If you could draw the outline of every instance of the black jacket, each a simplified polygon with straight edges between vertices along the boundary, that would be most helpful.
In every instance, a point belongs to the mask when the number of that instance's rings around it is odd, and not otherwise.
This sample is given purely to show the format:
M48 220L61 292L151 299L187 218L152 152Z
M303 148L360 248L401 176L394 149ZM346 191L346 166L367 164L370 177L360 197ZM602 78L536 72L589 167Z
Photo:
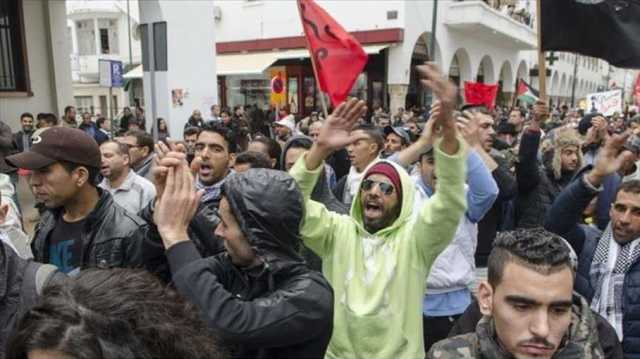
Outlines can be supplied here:
M29 132L25 132L22 130L18 132L13 134L13 138L14 146L17 152L24 152L25 150L24 143L25 139L28 143L30 147L32 143L32 139L31 136L33 135L33 131Z
M141 267L156 273L167 269L162 246L160 239L149 234L149 225L139 217L128 212L114 202L112 197L108 192L98 188L100 198L95 208L87 217L82 235L81 257L78 265L81 269L97 267L99 268L128 267L134 268ZM62 213L62 209L58 208L44 212L37 226L31 246L35 261L49 264L49 237Z
M301 241L299 231L304 209L303 198L294 180L285 172L263 169L253 169L241 174L234 174L227 178L224 187L224 193L243 233L263 263L259 267L247 268L236 267L226 253L202 260L192 241L177 244L166 251L176 289L200 309L210 328L215 331L224 344L229 345L235 358L323 358L332 333L333 309L333 291L321 274L308 268L297 252Z
M571 181L575 173L563 173L560 179L555 178L549 161L544 161L544 165L539 165L537 158L541 133L526 130L523 134L521 141L519 153L519 160L516 164L516 174L518 189L518 195L516 201L516 228L528 228L539 227L543 225L545 216L556 198L559 194Z
M0 120L0 173L4 173L6 174L15 172L18 170L14 167L9 165L5 160L6 157L15 153L14 140L13 135L11 129L7 124Z
M590 189L581 178L571 183L560 195L547 215L544 228L565 238L572 246L579 257L575 283L575 290L591 302L596 289L590 278L590 272L596 249L600 240L602 240L602 232L596 228L578 224L584 210L597 193ZM623 340L622 344L625 358L634 359L640 359L640 259L632 264L624 279L622 300L623 308Z

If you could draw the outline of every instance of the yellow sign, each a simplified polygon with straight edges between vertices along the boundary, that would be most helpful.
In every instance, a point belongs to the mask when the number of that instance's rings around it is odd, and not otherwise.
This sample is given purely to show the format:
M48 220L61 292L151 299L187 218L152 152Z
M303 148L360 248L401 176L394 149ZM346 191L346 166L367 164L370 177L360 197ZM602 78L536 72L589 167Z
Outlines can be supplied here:
M273 67L269 69L269 77L271 81L270 85L271 89L270 101L270 105L275 106L282 108L287 105L287 95L286 86L287 82L286 69L285 67Z

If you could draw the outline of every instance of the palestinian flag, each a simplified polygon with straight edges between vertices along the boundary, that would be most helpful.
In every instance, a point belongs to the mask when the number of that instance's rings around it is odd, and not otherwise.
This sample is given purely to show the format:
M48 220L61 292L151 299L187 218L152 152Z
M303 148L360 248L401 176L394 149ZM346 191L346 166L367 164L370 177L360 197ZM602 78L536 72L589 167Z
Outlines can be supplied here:
M529 104L533 104L539 100L539 92L531 87L525 80L519 79L518 83L517 94L517 98L521 101Z

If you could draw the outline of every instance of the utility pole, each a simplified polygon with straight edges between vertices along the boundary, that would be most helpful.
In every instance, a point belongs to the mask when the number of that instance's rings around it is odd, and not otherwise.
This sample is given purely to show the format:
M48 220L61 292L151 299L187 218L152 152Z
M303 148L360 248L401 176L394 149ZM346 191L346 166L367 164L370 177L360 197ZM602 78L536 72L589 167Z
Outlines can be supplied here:
M133 64L132 57L132 49L131 28L131 23L130 4L130 0L126 0L127 8L127 22L128 26L127 27L128 33L128 37L129 57L129 67L131 68Z
M572 93L571 96L571 107L575 107L575 100L576 93L577 77L578 70L579 56L581 55L575 54L574 68L573 75Z
M433 0L433 10L432 19L431 40L429 54L430 61L435 62L435 55L436 33L438 4L438 0Z

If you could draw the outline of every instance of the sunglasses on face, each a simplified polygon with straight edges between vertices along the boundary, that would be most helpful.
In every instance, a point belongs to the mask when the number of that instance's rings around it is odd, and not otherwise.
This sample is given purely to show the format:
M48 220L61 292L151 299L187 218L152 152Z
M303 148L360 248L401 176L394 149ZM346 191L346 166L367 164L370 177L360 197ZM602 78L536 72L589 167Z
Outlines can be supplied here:
M378 185L380 190L384 195L389 196L394 193L394 189L393 185L383 182L374 181L370 179L367 179L362 182L362 189L365 191L371 191L376 184Z

